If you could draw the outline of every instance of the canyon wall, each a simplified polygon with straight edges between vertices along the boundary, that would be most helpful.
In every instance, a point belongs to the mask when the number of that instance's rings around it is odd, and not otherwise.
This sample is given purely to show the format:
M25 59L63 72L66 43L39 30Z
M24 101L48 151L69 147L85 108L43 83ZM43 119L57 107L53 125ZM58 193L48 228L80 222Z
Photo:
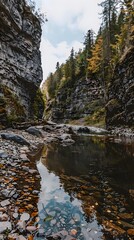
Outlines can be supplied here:
M118 127L122 126L129 127L133 127L134 125L134 47L131 47L122 57L116 67L114 72L114 76L110 84L108 94L108 102L106 106L106 122L107 128L115 127L116 126Z
M39 91L39 87L42 80L41 55L39 50L41 38L41 25L38 17L33 14L30 7L26 3L24 0L0 0L0 64L0 116L1 124L5 124L8 122L17 120L23 121L29 119L33 119L35 115L35 111L37 114L37 105L36 100L38 99ZM40 117L42 113L38 111L37 117Z

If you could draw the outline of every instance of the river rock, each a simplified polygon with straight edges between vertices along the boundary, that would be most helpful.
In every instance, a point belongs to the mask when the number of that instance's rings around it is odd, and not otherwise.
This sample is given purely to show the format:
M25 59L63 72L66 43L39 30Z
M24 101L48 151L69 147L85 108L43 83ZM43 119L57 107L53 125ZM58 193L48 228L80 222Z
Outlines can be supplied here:
M42 132L38 129L35 127L29 127L26 131L29 133L38 137L41 137L42 136Z
M3 221L5 222L0 222L0 233L8 229L11 230L12 229L11 222L7 221Z
M7 158L8 156L8 155L5 151L1 150L0 151L0 158Z
M4 139L9 140L11 140L22 145L28 145L29 147L30 144L25 138L20 135L16 134L6 133L1 133L1 137Z
M10 203L11 202L7 199L1 202L0 203L2 207L8 206Z
M28 221L30 219L30 215L27 213L23 213L20 218L21 221Z

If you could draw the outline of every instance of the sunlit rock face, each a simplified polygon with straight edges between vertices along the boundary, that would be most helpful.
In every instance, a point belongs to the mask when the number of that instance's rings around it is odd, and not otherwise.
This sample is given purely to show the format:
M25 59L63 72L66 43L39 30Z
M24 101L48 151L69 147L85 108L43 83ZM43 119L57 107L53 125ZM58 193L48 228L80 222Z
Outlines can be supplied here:
M34 106L36 97L36 93L42 80L41 56L39 50L41 38L41 29L40 22L36 16L32 13L30 9L26 4L24 0L0 0L0 62L0 115L1 123L4 124L8 121L12 119L18 119L25 120L34 117Z
M109 99L108 103L106 107L106 119L107 127L118 126L125 126L132 127L134 124L134 48L132 47L125 54L117 65L115 69L114 76L112 80L110 85L108 95L109 93Z

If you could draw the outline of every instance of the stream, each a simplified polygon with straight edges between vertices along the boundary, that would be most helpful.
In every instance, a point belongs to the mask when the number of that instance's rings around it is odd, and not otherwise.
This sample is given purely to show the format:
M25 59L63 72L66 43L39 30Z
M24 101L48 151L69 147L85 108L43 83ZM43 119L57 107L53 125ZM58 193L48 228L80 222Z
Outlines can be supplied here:
M30 143L30 147L8 140L0 139L1 148L0 157L0 240L102 240L134 240L134 141L130 138L121 138L113 136L103 135L72 135L72 139L68 141L57 140L56 135L53 141L43 143L42 138L32 137L25 132L19 132L28 139ZM63 134L64 138L67 135ZM50 140L50 135L47 139Z
M41 189L38 202L39 222L39 231L35 238L36 239L44 239L43 236L48 236L48 239L64 239L68 240L75 239L83 240L102 239L133 239L131 236L133 232L134 222L134 172L133 143L120 140L102 136L83 136L79 137L75 137L75 144L68 146L64 146L54 143L44 147L40 159L37 163L37 167L41 177Z

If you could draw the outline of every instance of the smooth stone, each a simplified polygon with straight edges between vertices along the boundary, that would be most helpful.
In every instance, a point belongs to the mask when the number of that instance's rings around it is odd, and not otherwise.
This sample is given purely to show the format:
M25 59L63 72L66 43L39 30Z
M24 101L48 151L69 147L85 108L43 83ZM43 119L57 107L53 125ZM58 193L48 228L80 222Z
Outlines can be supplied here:
M29 214L24 212L21 216L20 219L20 220L25 221L29 220L30 219L30 215Z
M27 155L25 154L20 154L20 158L23 159L27 159Z
M31 232L36 230L38 229L34 226L27 226L26 229L27 230Z
M10 204L10 202L7 198L7 200L5 200L1 202L0 203L2 207L4 207Z
M8 215L7 214L4 214L0 215L0 220L3 221L7 221L8 219Z
M1 208L0 206L0 212L5 212L6 211L5 208Z
M13 213L13 216L15 219L18 218L19 214L17 213Z
M2 150L0 150L0 158L7 158L8 156L8 154Z
M1 133L1 137L4 139L9 140L11 140L18 143L22 145L28 145L29 147L30 144L25 138L20 135L16 134Z
M0 233L6 230L7 229L12 230L12 227L10 222L8 221L3 221L5 222L0 222Z
M38 137L41 137L42 135L41 131L35 127L28 127L30 128L26 129L27 132Z

